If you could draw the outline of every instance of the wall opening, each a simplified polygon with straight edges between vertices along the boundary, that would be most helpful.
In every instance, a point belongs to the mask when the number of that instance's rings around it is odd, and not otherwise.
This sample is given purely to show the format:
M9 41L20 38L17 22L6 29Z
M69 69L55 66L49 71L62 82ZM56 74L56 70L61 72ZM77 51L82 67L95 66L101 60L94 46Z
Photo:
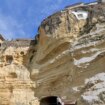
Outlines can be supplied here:
M34 56L32 55L30 58L30 61L31 63Z
M40 105L62 105L62 102L60 98L56 96L51 96L43 98L40 100Z
M13 57L8 55L7 57L6 55L6 61L9 65L10 64L13 62Z
M77 105L77 101L76 100L70 101L67 103L68 102L63 102L62 99L57 96L47 96L49 97L45 97L40 100L40 105ZM65 101L66 101L66 100L65 99Z
M22 51L19 53L22 55L24 55L24 52Z
M33 49L32 54L33 54L38 51L34 50Z
M78 14L79 19L80 18L83 18L83 14Z
M13 73L10 73L10 77L13 78L17 78L17 74L15 72L11 72Z
M85 19L89 18L88 17L88 11L78 10L74 10L76 11L72 11L72 12L76 17L78 20Z

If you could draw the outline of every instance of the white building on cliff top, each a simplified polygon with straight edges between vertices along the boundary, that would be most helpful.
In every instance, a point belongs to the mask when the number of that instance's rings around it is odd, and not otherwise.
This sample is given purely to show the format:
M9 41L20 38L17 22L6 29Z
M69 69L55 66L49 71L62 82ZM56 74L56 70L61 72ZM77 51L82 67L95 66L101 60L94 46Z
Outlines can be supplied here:
M78 11L72 11L72 12L76 17L78 20L82 20L83 19L84 20L88 18L88 12L86 11L80 10L76 10Z

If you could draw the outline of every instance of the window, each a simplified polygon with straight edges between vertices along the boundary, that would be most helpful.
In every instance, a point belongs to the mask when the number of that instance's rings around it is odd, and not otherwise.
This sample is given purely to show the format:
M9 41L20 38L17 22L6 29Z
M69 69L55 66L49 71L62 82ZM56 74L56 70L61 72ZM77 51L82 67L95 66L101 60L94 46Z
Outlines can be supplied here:
M83 18L83 14L78 14L79 19L80 18Z
M6 55L6 62L9 64L11 64L13 60L13 57L8 55L7 57Z
M24 52L22 51L19 53L22 55L24 55Z
M15 78L17 78L17 74L15 72L11 72L13 73L10 73L10 77Z

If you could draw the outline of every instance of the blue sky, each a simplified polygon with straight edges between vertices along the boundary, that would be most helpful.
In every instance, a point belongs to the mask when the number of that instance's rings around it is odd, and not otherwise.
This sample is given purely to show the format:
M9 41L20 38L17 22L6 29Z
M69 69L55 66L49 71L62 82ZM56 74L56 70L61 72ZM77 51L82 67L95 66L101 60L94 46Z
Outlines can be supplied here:
M48 16L64 8L65 6L76 3L77 2L89 2L94 0L0 0L0 34L1 34L7 39L24 38L34 38L34 37L37 33L38 27L43 19L44 19Z

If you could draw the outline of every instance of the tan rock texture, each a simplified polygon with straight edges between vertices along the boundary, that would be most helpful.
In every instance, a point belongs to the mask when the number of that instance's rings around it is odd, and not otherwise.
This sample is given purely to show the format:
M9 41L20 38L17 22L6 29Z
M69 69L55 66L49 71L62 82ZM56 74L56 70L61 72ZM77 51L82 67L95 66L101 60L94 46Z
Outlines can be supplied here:
M39 28L39 33L34 40L21 40L5 41L1 44L0 57L0 105L34 105L39 104L38 99L39 99L45 96L53 95L60 96L64 100L77 100L78 105L104 105L105 103L104 98L105 86L102 85L103 90L98 95L94 93L93 96L99 98L99 100L94 98L92 103L88 94L95 89L99 90L99 86L97 89L91 86L96 86L101 82L105 81L105 80L101 79L94 79L94 82L90 81L86 82L86 80L95 76L95 78L101 73L105 73L105 3L100 4L92 5L79 5L74 8L66 8L66 9L56 13L49 17L44 20L41 24ZM88 17L84 19L77 19L73 11L77 12L80 11L88 13ZM90 99L85 99L88 97Z
M95 101L91 104L84 100L83 101L82 95L85 94L88 89L89 88L85 87L85 80L94 76L99 73L105 72L105 13L105 4L95 4L97 5L82 6L78 6L74 8L68 8L51 16L44 20L39 28L39 42L37 51L30 65L31 77L32 80L36 81L36 85L35 94L38 98L42 98L43 96L56 95L66 100L73 100L77 99L78 105L101 105L103 103L105 104L104 100L100 99L102 103L98 102L95 103ZM88 12L88 18L86 19L82 19L78 20L74 14L73 15L72 11L81 11Z
M3 43L0 49L0 105L34 105L38 103L38 101L37 97L34 96L34 92L35 86L36 88L35 82L30 79L30 73L28 69L28 65L29 59L27 58L31 56L31 52L35 50L35 49L32 48L34 44L34 42L31 46L32 41L26 40L18 40L16 41L7 41L3 42ZM29 52L30 54L30 55L28 54Z

